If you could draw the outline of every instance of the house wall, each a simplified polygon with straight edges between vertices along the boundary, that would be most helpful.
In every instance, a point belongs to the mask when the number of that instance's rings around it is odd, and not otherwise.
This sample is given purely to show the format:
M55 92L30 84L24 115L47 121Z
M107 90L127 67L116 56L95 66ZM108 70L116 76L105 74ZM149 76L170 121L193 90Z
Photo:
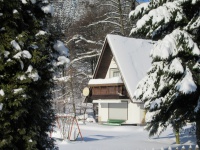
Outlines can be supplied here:
M118 68L118 67L115 61L113 60L115 59L112 59L107 72L106 74L106 78L105 76L106 80L108 78L110 78L110 72L111 68L114 69L114 68Z
M128 109L128 120L125 122L128 124L144 124L144 121L145 111L143 107L144 107L143 104L137 103L131 103L129 100Z
M144 120L145 112L143 106L145 104L136 103L132 103L129 99L128 101L128 120L124 123L129 124L144 124ZM109 109L108 103L99 103L98 106L98 119L99 123L106 122L108 121L109 112L108 108ZM110 78L111 73L111 69L118 69L118 67L114 59L112 59L105 77L106 79Z
M144 120L145 112L143 106L143 104L138 103L134 103L130 102L130 99L128 102L128 120L124 123L127 124L144 124ZM99 103L98 106L99 104L98 119L99 123L106 122L108 121L108 103Z
M98 117L98 121L101 122L107 122L108 118L108 103L99 103L98 106L99 104Z

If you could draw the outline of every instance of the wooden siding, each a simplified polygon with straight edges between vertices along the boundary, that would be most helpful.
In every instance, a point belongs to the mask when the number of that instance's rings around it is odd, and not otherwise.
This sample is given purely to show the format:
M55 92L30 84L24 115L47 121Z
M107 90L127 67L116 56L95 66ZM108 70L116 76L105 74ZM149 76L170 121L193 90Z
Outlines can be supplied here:
M128 95L126 89L124 85L119 85L117 86L104 86L92 87L91 90L91 98L94 99L127 99L128 97Z

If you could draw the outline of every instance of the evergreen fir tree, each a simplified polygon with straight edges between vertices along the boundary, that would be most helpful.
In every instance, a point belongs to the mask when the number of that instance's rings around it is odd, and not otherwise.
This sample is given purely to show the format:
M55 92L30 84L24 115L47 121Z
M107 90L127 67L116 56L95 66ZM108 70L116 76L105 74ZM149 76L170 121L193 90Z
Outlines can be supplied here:
M147 118L147 130L149 130L150 135L158 134L162 132L170 123L176 131L177 131L186 124L186 121L196 121L196 135L198 144L200 147L200 49L199 51L200 43L200 0L150 0L150 2L139 5L136 9L130 13L130 19L138 19L136 26L132 28L131 35L134 36L145 36L146 38L150 38L154 40L158 40L151 52L152 62L152 66L147 75L138 85L137 89L135 92L135 98L143 100L145 103L145 107L147 110L146 120Z
M54 146L53 140L49 138L47 133L50 131L54 121L54 113L52 107L51 99L52 95L50 91L53 86L52 76L53 78L53 65L52 61L56 59L57 52L53 49L54 41L51 34L47 31L47 19L51 16L52 8L48 1L49 0L0 0L0 23L1 21L0 30L0 104L2 107L0 111L0 149L15 149L24 150L53 148Z

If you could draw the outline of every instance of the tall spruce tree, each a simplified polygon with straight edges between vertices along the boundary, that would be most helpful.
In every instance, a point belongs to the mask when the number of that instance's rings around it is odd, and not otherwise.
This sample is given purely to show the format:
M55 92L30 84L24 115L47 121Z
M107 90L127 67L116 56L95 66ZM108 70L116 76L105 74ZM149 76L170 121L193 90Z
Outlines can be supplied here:
M200 147L200 49L199 51L200 43L200 0L152 0L148 3L145 3L140 5L133 11L129 14L131 19L138 19L136 26L131 31L131 35L149 38L154 40L158 40L151 52L152 62L152 66L147 75L138 85L137 89L135 92L135 98L143 100L145 103L145 107L147 110L146 120L147 118L147 129L151 135L162 132L167 126L172 125L174 129L178 132L179 128L185 125L187 121L196 121L196 135L198 144Z
M51 96L52 96L50 91L53 85L52 79L53 71L53 65L52 61L55 60L58 53L52 48L54 43L52 36L48 31L46 27L47 25L47 19L51 16L52 8L48 1L49 0L0 0L0 23L1 21L0 30L0 103L1 107L0 112L0 149L15 149L24 150L53 148L54 146L53 140L49 138L47 133L50 131L54 121L54 114L52 109Z

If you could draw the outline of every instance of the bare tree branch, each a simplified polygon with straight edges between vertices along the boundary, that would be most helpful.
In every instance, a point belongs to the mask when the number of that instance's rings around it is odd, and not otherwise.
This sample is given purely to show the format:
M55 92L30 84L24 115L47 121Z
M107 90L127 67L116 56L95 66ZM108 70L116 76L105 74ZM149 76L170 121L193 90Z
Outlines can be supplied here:
M113 7L118 10L120 9L116 6L111 4L102 4L99 6L109 6Z
M95 57L101 55L99 54L94 54L92 55L88 55L80 57L77 58L71 61L70 64L72 64L77 61L83 60L83 59Z
M105 13L103 16L97 17L99 18L106 17L104 16L108 17L107 16L112 14L115 15L121 15L117 12L107 12L109 13Z
M64 43L68 44L73 41L77 40L78 41L84 41L88 43L93 44L102 45L103 44L102 41L96 41L88 40L81 35L76 35L74 36L69 40L66 42Z
M97 21L99 22L95 22L86 26L87 27L93 26L96 25L103 23L108 23L116 25L120 27L122 26L119 24L120 23L109 21Z
M94 51L90 51L85 53L77 54L80 58L80 56L88 55L93 53L97 53L97 50L92 50Z

